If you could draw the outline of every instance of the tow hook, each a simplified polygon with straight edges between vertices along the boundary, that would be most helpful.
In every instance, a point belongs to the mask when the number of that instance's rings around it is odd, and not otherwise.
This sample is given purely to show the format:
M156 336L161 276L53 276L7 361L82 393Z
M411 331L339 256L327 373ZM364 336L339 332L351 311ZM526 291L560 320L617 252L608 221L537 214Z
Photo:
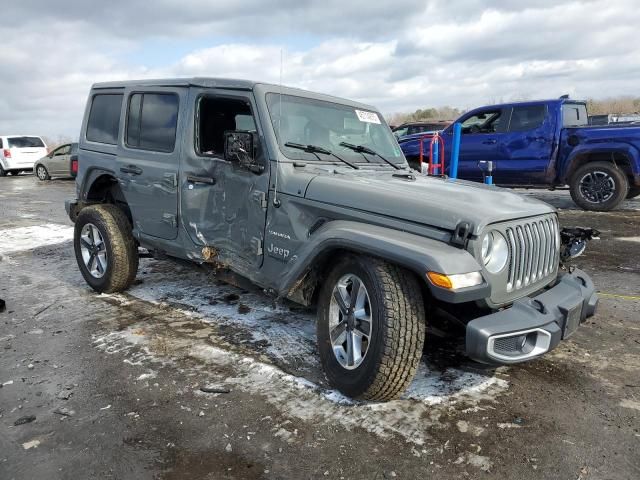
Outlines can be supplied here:
M599 239L600 232L597 230L592 228L578 227L563 227L560 232L561 243L560 254L560 260L563 264L570 259L580 256L586 249L587 242L595 239Z

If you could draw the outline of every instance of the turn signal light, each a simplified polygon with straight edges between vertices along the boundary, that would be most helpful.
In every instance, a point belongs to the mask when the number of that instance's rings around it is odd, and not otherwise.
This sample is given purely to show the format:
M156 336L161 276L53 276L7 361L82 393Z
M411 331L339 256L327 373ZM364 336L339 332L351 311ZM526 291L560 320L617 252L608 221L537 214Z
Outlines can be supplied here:
M452 285L451 281L447 275L442 274L434 272L427 272L427 275L430 281L436 286L448 289L452 289Z
M427 272L427 276L434 285L442 288L454 290L481 285L483 281L482 275L478 272L474 272L459 274L447 275L435 272Z

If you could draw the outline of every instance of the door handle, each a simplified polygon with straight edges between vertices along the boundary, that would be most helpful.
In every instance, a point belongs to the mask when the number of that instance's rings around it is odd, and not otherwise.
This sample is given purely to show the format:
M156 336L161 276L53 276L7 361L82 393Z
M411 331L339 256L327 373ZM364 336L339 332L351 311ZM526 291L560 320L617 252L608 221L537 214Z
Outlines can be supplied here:
M544 137L535 137L534 140L540 143L544 143L546 142L546 138Z
M201 183L211 185L215 185L216 181L215 178L209 177L198 176L189 174L188 176L187 174L187 181L191 183Z
M129 166L119 168L121 169L119 170L124 173L127 173L135 175L139 175L143 173L142 169L134 165L127 165Z
M489 139L484 141L481 143L488 145L492 145L497 143L497 140L495 139Z

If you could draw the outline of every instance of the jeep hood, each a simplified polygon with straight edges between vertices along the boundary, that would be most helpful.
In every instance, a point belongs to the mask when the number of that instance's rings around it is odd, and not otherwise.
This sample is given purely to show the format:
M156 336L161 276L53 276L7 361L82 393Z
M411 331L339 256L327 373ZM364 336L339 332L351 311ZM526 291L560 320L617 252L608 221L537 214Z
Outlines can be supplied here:
M473 225L473 234L477 235L489 224L550 213L556 210L544 202L503 189L478 183L424 176L414 173L415 181L400 178L390 173L382 174L367 172L367 176L354 172L347 175L319 175L313 178L308 186L305 197L311 200L371 213L448 230L454 230L457 224L463 220Z

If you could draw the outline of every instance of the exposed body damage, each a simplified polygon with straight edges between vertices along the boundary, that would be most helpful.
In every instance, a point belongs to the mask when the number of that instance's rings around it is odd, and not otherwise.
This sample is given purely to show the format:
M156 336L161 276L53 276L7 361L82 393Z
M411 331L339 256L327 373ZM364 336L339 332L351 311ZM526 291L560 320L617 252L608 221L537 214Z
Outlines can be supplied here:
M373 107L314 93L258 83L215 79L193 79L96 84L92 90L83 124L76 201L67 202L68 215L76 222L76 259L87 282L98 291L119 291L134 280L138 262L131 258L141 246L156 256L167 255L213 266L219 277L236 284L248 281L270 293L318 308L318 349L329 380L348 396L384 400L397 397L411 380L421 354L427 313L440 306L451 312L466 311L467 352L474 360L501 365L535 358L554 347L596 310L595 288L584 272L560 272L560 230L554 209L547 204L503 190L474 183L422 176L411 171L387 125ZM107 101L120 103L113 120L120 123L109 144L92 138L92 104ZM160 131L145 123L145 104L158 105L154 115L165 115ZM543 304L541 308L516 307Z

